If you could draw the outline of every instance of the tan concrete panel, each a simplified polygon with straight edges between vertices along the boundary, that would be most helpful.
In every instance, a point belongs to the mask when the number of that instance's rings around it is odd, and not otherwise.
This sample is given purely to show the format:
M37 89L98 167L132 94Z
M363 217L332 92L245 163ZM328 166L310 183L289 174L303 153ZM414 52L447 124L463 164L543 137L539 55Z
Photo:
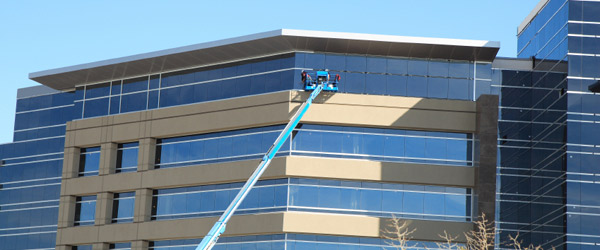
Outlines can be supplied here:
M287 123L290 116L289 102L271 105L242 108L217 112L192 115L175 117L168 119L153 120L151 128L151 137L158 138L198 133L200 132L205 133L209 132L250 127ZM177 112L177 109L173 109L172 112Z
M137 112L122 114L110 116L112 117L111 125L112 124L132 123L142 121L142 117L145 117L147 112L148 113L152 111L140 111L142 112Z
M153 119L157 119L188 115L225 110L236 109L244 107L249 107L280 103L287 103L290 99L290 92L286 91L282 92L265 94L219 101L214 101L197 104L179 106L171 108L159 109L151 111ZM176 112L175 112L171 109L176 109Z
M108 224L104 226L99 227L99 231L98 236L99 242L124 242L131 241L137 239L138 227L138 223L125 223L121 224Z
M145 222L139 224L139 239L152 240L179 238L201 238L205 236L216 221L217 217L201 218L181 220L172 220ZM283 213L270 213L272 214L248 215L233 216L227 226L227 230L223 236L234 235L265 234L282 233L283 224Z
M421 110L401 108L374 107L364 106L338 105L314 104L312 108L307 111L306 115L302 118L302 122L345 125L386 127L404 129L430 130L441 131L464 132L474 132L476 128L476 114L467 112L438 111L430 110Z
M332 235L337 235L361 237L383 237L385 229L390 227L390 222L388 219L364 216L316 213L308 213L286 212L284 218L284 232L289 233L302 233ZM412 236L414 240L441 240L438 235L443 233L445 229L449 234L458 236L472 229L473 224L466 222L452 222L411 220L407 220L410 229L417 229Z
M141 128L143 128L144 123L137 122L139 123L130 123L114 125L112 126L112 130L110 135L112 142L129 142L138 140L141 137L140 132Z
M245 161L238 161L232 162L211 164L188 167L161 169L143 172L142 187L147 188L179 186L197 185L200 183L204 185L228 182L237 182L246 181L258 165L259 160L249 160ZM285 158L275 158L268 169L263 173L263 178L279 178L285 176Z
M314 103L335 104L365 106L388 107L401 108L422 109L448 111L472 112L476 112L476 107L475 103L471 101L453 100L432 99L413 97L387 96L377 95L352 94L344 93L329 93L325 92L315 99ZM309 94L308 92L291 91L291 97L294 102L303 102L308 98Z
M142 179L142 175L138 173L134 172L130 172L128 173L121 173L99 177L102 178L102 192L118 192L129 191L141 188Z
M74 134L73 139L73 143L75 144L69 145L65 145L68 147L74 146L79 147L84 147L99 146L102 141L102 128L100 127L96 127L94 128L90 128L81 130L77 130L70 132L70 133Z
M436 165L402 163L382 162L365 160L305 157L288 157L286 168L286 176L340 179L409 183L419 184L453 186L470 187L474 187L474 168L470 167L463 167Z
M61 193L62 196L67 195L72 195L76 194L78 195L95 194L102 191L102 184L103 176L91 176L87 177L81 177L68 179L63 182L66 186L65 193Z
M60 229L58 230L61 236L60 245L77 245L95 243L99 242L98 239L99 226L79 226L75 227L72 227Z

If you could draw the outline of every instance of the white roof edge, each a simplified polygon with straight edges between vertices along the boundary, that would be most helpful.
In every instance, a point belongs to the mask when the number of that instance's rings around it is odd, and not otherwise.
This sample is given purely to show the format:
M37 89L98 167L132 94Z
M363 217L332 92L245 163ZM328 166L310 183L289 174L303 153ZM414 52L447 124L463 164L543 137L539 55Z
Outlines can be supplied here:
M236 37L196 44L167 49L144 53L122 57L75 65L40 71L29 73L29 79L49 75L64 73L79 70L115 64L144 59L180 53L208 48L254 40L282 35L282 29L258 33Z
M133 61L175 54L238 43L266 38L280 36L293 36L302 37L325 38L350 39L357 40L403 43L415 43L435 45L446 45L471 47L500 48L500 42L495 41L473 40L438 38L414 37L387 35L380 35L356 33L333 32L286 29L275 30L219 40L185 46L122 57L75 65L40 71L29 73L29 79L92 68Z
M529 14L520 24L517 29L517 35L519 35L530 23L537 15L546 5L550 0L540 0L538 3Z
M500 48L500 42L495 41L475 40L458 39L438 38L418 37L414 37L390 35L366 34L362 33L333 32L286 29L282 29L282 35L287 36L312 37L317 38L327 38L346 39L384 42L407 43L414 43L436 45L445 45L458 46L477 47Z

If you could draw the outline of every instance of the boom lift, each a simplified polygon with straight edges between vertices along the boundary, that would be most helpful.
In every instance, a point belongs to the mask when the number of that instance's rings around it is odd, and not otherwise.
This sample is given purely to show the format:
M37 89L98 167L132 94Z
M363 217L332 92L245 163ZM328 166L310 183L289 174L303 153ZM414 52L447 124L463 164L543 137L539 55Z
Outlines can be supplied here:
M285 141L288 139L292 132L317 96L323 91L329 91L336 92L338 89L337 85L340 80L340 76L336 75L333 81L330 81L330 77L328 71L317 71L315 80L307 73L304 70L301 74L305 91L312 91L309 97L300 107L263 157L261 161L256 169L218 220L196 248L196 250L210 250L216 243L221 234L225 231L227 223L247 195L264 172Z

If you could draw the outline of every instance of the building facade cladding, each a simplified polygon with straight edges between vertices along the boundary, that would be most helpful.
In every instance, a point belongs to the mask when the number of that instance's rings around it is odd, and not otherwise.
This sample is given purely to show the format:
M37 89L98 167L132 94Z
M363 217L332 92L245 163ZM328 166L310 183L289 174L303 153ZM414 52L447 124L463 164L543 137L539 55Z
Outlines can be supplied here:
M550 0L532 21L530 25L520 33L519 39L520 57L534 56L542 61L553 62L557 65L569 63L565 82L560 84L560 96L557 101L563 103L554 116L562 118L555 120L556 126L562 126L564 141L555 145L562 148L556 152L556 160L562 162L562 167L554 178L554 187L562 189L562 194L556 191L555 209L555 223L539 224L546 230L541 230L538 237L532 238L533 242L557 245L559 243L569 249L594 249L598 247L600 232L598 228L600 213L596 197L599 187L595 177L598 173L597 164L600 160L598 156L597 146L600 140L600 125L597 118L600 97L588 90L588 86L600 79L598 71L597 49L600 44L598 37L600 3L596 1ZM561 43L553 53L549 47L538 46L544 44L556 44ZM528 194L535 194L536 190L531 189ZM556 87L553 92L559 92ZM528 223L526 219L520 222Z
M416 233L415 241L423 247L431 247L441 228L458 236L472 228L472 221L481 211L493 215L489 194L480 194L483 178L477 178L480 161L496 161L480 153L482 130L490 131L490 105L499 89L491 85L500 72L491 70L491 63L322 53L295 52L269 57L195 69L183 70L80 86L73 91L25 94L18 97L13 143L0 145L0 246L4 249L169 249L175 247L192 248L240 186L293 110L307 97L301 90L300 72L327 69L342 76L339 93L324 95L318 99L258 185L229 225L227 234L216 247L321 248L383 248L381 229L392 215L410 220L421 232Z

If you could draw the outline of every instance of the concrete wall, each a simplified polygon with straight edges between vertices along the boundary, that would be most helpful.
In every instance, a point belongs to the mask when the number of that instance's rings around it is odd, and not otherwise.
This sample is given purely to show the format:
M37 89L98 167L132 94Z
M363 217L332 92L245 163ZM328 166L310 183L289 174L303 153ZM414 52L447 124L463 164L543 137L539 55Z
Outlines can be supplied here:
M155 139L287 123L293 113L308 96L305 92L289 91L283 92L111 116L74 121L67 124L65 155L61 196L57 248L81 244L94 244L95 248L104 249L107 243L118 242L132 242L141 249L147 248L147 241L175 238L202 238L217 218L204 218L164 221L150 221L152 189L245 181L259 162L255 160L220 163L168 169L154 169ZM448 100L436 100L419 98L326 93L317 99L302 121L307 123L473 133L478 132L478 107L475 102ZM465 187L477 187L477 168L339 159L335 159L291 156L276 158L262 179L293 177L320 178ZM227 235L269 234L274 233L304 233L372 237L382 237L381 230L389 225L389 220L365 216L318 214L285 212L271 214L235 216L228 226ZM436 222L413 220L410 225L419 228L413 237L417 240L438 240L438 234L446 230L458 236L472 228L472 223ZM112 200L112 193L136 191L134 223L110 224ZM114 174L117 143L139 141L138 172ZM83 226L73 227L75 196L98 195L95 226ZM101 163L99 176L77 177L80 147L101 146Z

